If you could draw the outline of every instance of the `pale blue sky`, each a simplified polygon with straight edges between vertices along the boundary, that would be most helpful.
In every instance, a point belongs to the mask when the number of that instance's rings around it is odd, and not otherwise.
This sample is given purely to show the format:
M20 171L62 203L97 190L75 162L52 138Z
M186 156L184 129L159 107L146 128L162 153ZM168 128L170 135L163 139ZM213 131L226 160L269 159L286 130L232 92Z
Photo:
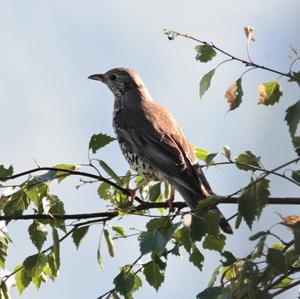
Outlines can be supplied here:
M57 1L21 1L0 1L0 31L1 41L0 96L1 112L0 125L2 133L1 164L14 164L16 172L35 166L33 158L43 165L86 162L88 142L92 134L102 132L112 134L111 119L113 101L110 91L104 86L86 79L91 74L103 72L115 66L133 67L138 71L153 97L172 112L192 143L214 152L221 150L227 144L235 155L248 149L263 157L264 167L271 168L294 157L294 153L291 147L287 127L283 122L284 110L300 97L295 84L286 84L286 79L281 79L284 95L280 103L272 107L258 106L257 87L259 83L278 79L276 75L257 70L249 73L244 77L244 101L239 110L226 114L228 108L224 95L227 88L245 70L242 65L231 62L218 69L212 81L210 89L200 102L198 92L198 86L201 76L214 67L223 59L220 55L212 62L203 65L195 61L194 42L180 38L170 42L163 34L164 27L190 33L203 40L211 41L237 56L246 57L246 39L242 28L248 24L255 28L256 40L251 50L252 58L259 63L286 71L289 65L290 44L299 49L300 35L299 18L300 4L298 0L234 1L163 1ZM62 244L62 261L60 277L54 283L50 282L42 286L38 293L31 287L24 292L23 298L94 298L111 288L113 279L118 273L119 267L134 260L138 254L138 244L131 240L119 242L115 259L110 259L103 247L104 273L99 272L96 260L96 251L100 229L95 227L84 241L80 249L76 251L71 241ZM187 256L170 258L166 273L166 281L157 293L144 282L143 289L136 293L135 298L192 298L205 287L219 257L212 253L207 253L207 259L203 273L187 262ZM83 187L78 193L74 187L77 183L77 179L70 179L68 183L53 187L53 191L59 194L64 201L68 212L103 211L106 204L97 198L96 186ZM216 193L227 194L246 184L249 179L249 174L236 171L232 168L212 168L206 174ZM26 228L24 223L9 227L14 242L8 264L10 268L22 261L26 255L35 253L35 249L27 240ZM115 142L97 155L111 164L122 175L128 167ZM253 244L247 241L248 228L245 228L228 239L227 249L232 250L237 256L246 254ZM283 214L295 213L295 207L273 207L265 211L260 225L254 227L254 231L280 221L274 211L279 211ZM275 178L271 189L274 196L295 195L297 189ZM129 216L118 223L129 228L138 223L143 229L143 221ZM237 207L228 205L220 207L227 216L232 215Z

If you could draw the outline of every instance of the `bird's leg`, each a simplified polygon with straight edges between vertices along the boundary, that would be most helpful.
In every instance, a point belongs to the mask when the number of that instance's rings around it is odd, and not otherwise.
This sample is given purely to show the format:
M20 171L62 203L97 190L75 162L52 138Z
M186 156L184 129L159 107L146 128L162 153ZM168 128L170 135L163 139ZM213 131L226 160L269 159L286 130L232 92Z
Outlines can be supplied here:
M132 203L136 195L136 193L138 189L138 188L131 189L129 188L125 190L129 193L128 194L130 203Z
M130 188L127 189L128 195L129 195L129 199L132 203L136 195L136 192L139 190L142 190L142 189L149 184L149 181L144 178L143 177L141 181L137 183L136 187L132 189ZM141 191L141 193L142 195L142 191Z
M174 210L173 205L173 203L175 199L175 189L171 186L170 194L168 199L167 200L169 208L170 213Z

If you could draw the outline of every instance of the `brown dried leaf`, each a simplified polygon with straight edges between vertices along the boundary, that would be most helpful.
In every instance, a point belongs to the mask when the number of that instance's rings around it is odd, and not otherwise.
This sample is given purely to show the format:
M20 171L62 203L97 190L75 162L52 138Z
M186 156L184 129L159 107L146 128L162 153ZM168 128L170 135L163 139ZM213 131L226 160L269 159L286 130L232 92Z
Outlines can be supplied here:
M230 110L234 110L236 108L241 104L242 100L243 93L241 85L241 78L240 78L231 85L227 90L225 94L225 99L226 97L228 104L229 102Z
M244 31L249 42L250 41L255 41L254 34L254 28L251 26L246 26L245 28L244 26Z
M234 101L236 97L235 94L237 90L237 86L235 81L228 89L225 94L225 97L230 104Z
M293 225L299 222L300 222L300 216L298 215L291 215L281 218L283 219L285 224L288 224Z
M264 103L266 98L268 97L267 95L265 86L261 84L261 85L258 86L259 98L259 102L257 103L261 104Z

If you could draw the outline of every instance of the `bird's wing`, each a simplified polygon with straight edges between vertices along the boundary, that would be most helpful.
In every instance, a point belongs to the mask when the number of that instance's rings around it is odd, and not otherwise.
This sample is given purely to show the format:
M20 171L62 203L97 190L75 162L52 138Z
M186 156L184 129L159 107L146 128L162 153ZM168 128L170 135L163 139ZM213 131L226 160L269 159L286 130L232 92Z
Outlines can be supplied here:
M191 191L196 195L205 195L205 198L210 192L210 188L200 168L200 173L197 167L197 159L190 145L187 141L184 135L174 119L167 111L159 106L155 106L152 110L147 107L147 111L146 118L139 119L138 114L128 116L126 121L128 125L127 129L119 132L120 137L136 152L148 163L164 175L170 182L174 181L184 187ZM207 192L203 191L202 184Z

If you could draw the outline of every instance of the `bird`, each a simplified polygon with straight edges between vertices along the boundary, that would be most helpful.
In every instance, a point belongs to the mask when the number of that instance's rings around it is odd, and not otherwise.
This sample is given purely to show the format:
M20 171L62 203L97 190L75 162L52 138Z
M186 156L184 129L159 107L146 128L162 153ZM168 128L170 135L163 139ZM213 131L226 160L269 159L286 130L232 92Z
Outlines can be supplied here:
M113 121L113 128L122 152L132 169L149 181L164 181L169 183L182 197L187 205L192 211L196 209L200 200L207 198L214 194L206 178L190 143L189 143L182 130L171 113L153 100L149 92L138 73L134 69L122 67L118 67L110 70L102 74L95 74L88 77L90 79L100 81L106 85L110 89L114 96ZM220 221L219 226L225 233L232 234L233 232L231 227L220 211Z

